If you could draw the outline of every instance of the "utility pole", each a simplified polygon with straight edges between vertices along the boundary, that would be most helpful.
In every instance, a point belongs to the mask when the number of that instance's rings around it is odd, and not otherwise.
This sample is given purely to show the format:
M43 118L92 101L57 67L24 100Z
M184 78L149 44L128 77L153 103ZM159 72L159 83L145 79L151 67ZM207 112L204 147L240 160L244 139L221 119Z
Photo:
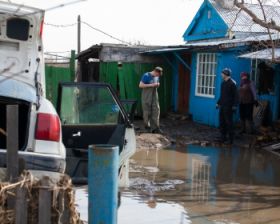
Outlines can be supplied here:
M78 15L77 22L77 53L79 54L81 50L81 19L80 15Z

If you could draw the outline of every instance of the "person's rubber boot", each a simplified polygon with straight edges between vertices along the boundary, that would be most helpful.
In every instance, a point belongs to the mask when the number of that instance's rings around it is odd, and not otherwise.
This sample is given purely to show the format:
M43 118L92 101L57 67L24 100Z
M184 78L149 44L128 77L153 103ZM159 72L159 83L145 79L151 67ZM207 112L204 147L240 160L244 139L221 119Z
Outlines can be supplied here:
M228 140L227 139L225 135L221 135L217 140L219 141L217 142L224 143Z
M234 140L233 136L230 136L229 140L229 144L232 145L233 145L233 140Z
M241 135L246 133L246 121L242 120L241 121L241 129L239 133L240 135L241 133Z
M145 126L145 132L150 133L151 133L151 128L149 126Z
M254 122L252 121L247 122L249 123L249 134L253 134L252 135L256 133L255 126L254 127Z
M152 130L152 133L159 134L163 134L163 131L159 128L155 128L157 129Z

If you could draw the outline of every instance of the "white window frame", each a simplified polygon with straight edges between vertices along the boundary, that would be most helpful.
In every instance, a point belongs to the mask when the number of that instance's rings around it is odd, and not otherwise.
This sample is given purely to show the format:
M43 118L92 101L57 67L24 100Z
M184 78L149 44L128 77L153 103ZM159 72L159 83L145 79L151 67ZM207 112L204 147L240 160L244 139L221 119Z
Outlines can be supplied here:
M216 85L215 87L216 82L216 78L217 62L218 58L216 53L198 53L197 56L196 80L195 91L195 95L198 96L202 97L215 98L215 93ZM202 61L201 62L201 58L205 59L207 60ZM201 69L205 71L202 73Z

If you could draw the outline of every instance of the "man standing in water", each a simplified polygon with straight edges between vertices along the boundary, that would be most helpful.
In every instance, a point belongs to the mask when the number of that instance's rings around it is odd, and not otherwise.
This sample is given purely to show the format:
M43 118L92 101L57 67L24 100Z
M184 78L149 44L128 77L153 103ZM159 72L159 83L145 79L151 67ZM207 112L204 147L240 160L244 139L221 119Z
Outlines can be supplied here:
M160 110L157 88L160 86L159 78L162 74L164 70L160 67L155 67L152 72L148 72L143 75L139 84L139 88L143 89L142 90L142 103L143 117L145 128L148 131L154 133L162 133L162 131L159 124Z
M219 113L219 117L221 136L221 140L223 143L227 141L227 134L229 138L229 144L233 143L234 134L233 125L233 112L235 112L237 108L238 102L238 97L236 84L231 78L231 70L227 68L225 68L222 72L222 77L223 81L221 85L220 96L220 97L217 103L216 107L220 109Z

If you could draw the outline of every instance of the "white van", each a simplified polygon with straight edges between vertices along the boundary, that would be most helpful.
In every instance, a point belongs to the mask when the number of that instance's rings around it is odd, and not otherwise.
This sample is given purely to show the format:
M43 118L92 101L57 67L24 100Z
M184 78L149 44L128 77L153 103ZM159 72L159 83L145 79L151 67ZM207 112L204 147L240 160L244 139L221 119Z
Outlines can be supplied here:
M0 167L6 167L6 106L10 104L15 104L19 105L19 156L25 160L25 168L30 169L45 170L57 172L65 172L65 148L62 142L61 123L56 111L53 106L45 97L45 79L43 54L42 35L44 11L35 8L4 2L0 2Z

